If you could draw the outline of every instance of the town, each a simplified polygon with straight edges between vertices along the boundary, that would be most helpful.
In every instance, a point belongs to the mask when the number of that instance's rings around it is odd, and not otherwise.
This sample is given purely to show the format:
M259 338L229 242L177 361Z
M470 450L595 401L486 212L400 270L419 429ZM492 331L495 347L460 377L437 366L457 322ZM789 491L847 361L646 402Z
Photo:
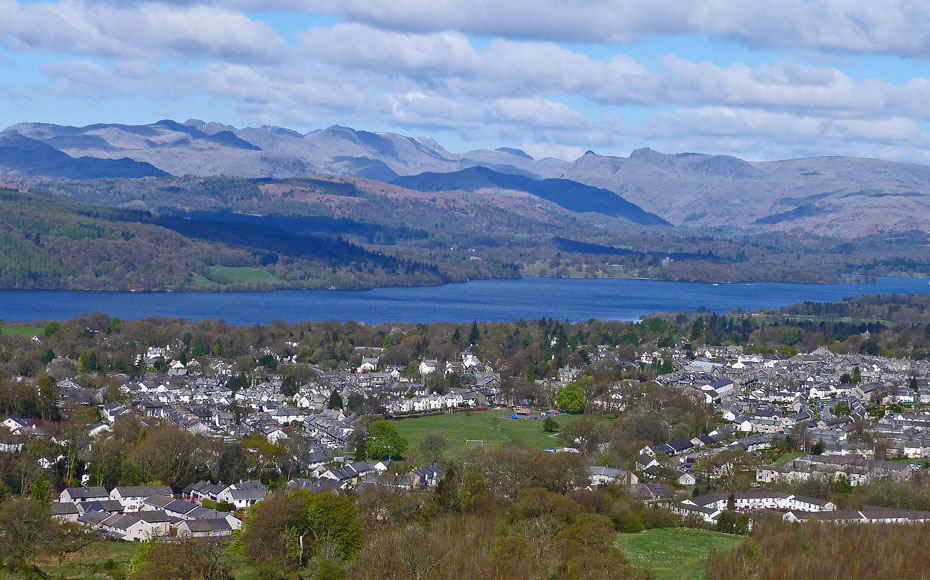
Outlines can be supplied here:
M240 329L216 321L122 321L99 314L4 333L2 402L8 414L0 422L0 450L5 492L46 500L53 518L106 538L129 541L237 538L258 505L284 493L364 495L376 489L393 494L438 494L448 474L479 471L487 484L511 499L532 481L497 479L495 461L534 462L533 456L490 460L490 451L503 445L562 460L558 482L542 486L565 491L615 489L665 522L732 533L748 533L760 518L793 523L930 523L930 511L905 499L873 505L854 490L918 482L930 456L930 361L871 353L895 328L878 325L837 325L844 341L805 350L803 329L781 319L761 324L751 314L648 317L639 323L530 321L434 325L286 324ZM770 345L732 339L741 331L751 338L774 332L780 340ZM375 520L384 517L384 506L371 509ZM784 334L795 336L794 346L784 346Z

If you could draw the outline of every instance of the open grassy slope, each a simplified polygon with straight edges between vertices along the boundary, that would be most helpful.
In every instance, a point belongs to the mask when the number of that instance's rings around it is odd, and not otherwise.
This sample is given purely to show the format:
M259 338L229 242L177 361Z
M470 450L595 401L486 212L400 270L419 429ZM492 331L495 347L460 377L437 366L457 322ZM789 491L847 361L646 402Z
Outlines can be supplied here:
M705 530L682 528L668 528L649 530L635 534L618 534L617 544L629 559L638 567L645 569L658 580L705 580L704 570L708 555L715 551L724 552L734 548L743 540L739 537Z

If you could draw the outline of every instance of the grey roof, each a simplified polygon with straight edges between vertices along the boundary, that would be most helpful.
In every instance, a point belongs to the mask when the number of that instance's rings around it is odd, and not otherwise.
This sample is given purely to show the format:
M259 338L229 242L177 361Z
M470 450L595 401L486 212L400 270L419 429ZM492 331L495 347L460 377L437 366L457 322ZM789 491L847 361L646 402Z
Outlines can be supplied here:
M172 499L170 502L162 506L165 511L182 514L188 514L200 507L195 504L182 500L178 500Z
M51 504L51 513L53 516L58 515L76 515L80 513L77 507L74 503L65 502L63 503L55 503Z
M84 499L96 497L103 497L107 498L110 496L104 487L69 487L64 490L63 493L66 491L73 500L78 499Z
M259 481L252 480L230 485L227 489L228 493L233 500L255 500L264 498L267 492L267 488Z
M231 531L232 527L225 518L218 518L214 519L208 519L186 520L182 523L193 533L202 532L225 531Z
M164 508L168 504L174 501L173 497L165 495L156 495L146 498L144 501L145 504L159 509Z
M85 513L96 511L111 513L123 512L123 505L117 500L108 500L98 500L86 502L82 502L79 506L83 511Z
M141 497L145 498L157 495L172 495L173 492L169 486L158 485L156 486L119 486L113 489L117 490L121 497Z

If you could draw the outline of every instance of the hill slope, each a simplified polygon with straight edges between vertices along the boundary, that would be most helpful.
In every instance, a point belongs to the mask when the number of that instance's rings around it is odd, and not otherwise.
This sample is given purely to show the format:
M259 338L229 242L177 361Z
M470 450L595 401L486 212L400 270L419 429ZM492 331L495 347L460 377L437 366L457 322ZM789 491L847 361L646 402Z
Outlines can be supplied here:
M114 159L101 159L90 157L74 158L46 143L18 135L0 135L0 167L5 167L19 175L53 177L75 179L160 177L169 175L167 173L147 163L138 162L128 158Z
M449 281L435 265L374 252L336 236L326 234L326 230L353 231L362 228L362 234L387 236L418 235L411 231L364 228L362 224L333 220L316 220L305 224L269 221L243 227L243 222L221 216L197 217L170 215L154 216L146 212L86 205L59 196L26 192L0 187L0 288L94 289L99 290L229 290L291 288L356 288L400 284L437 284ZM305 231L321 231L324 235L310 234Z
M425 173L449 175L432 177L435 190L448 190L453 184L438 184L465 169L484 167L499 175L520 176L545 184L547 179L561 179L612 192L677 227L740 230L751 232L788 231L847 237L922 229L930 219L930 167L872 159L824 157L754 163L730 156L690 153L668 154L638 148L628 157L602 156L589 152L572 162L550 159L535 159L518 149L506 147L452 154L431 138L371 132L336 126L303 134L279 127L241 128L195 120L180 123L165 120L148 125L97 124L79 128L27 122L9 127L0 135L33 139L72 157L138 161L173 175L215 176L222 175L255 178L285 178L312 175L346 175L388 182ZM57 164L37 163L22 165L33 175L80 177L110 175L152 174L121 160L123 166L93 167L85 172L59 169ZM536 184L534 195L548 199L557 195L565 207L576 208L564 183L557 183L552 192ZM26 159L52 155L53 149L37 155L35 142L20 140ZM500 189L502 177L488 185ZM607 209L608 216L620 210Z
M612 217L619 217L643 225L669 225L667 221L656 215L648 212L610 191L568 180L551 178L540 180L535 180L521 175L501 174L484 167L475 167L456 172L443 174L429 173L395 179L393 184L420 191L449 191L453 190L472 191L487 189L498 189L524 192L546 200L571 211L580 213L589 212L598 213Z

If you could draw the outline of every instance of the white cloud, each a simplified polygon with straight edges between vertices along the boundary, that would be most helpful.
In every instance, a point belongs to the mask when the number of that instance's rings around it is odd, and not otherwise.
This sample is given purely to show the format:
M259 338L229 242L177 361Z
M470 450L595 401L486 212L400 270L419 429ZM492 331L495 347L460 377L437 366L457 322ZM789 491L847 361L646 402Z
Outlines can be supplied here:
M242 4L256 8L272 6L289 10L323 12L381 28L415 32L456 31L460 33L521 39L585 42L630 43L658 35L705 35L732 40L753 46L861 53L875 53L930 57L930 37L925 33L930 25L930 5L920 0L778 0L696 0L686 3L675 0L587 0L510 0L504 3L493 0L397 0L388 3L365 0L343 0L337 3L320 0L279 0L268 3L245 0Z
M243 14L220 8L201 5L193 6L169 6L161 4L147 4L123 8L106 5L95 5L74 0L21 4L15 0L0 0L0 42L15 49L123 58L147 58L170 57L184 60L202 58L250 62L278 61L287 44L265 23L251 20Z
M501 119L514 124L545 128L566 129L574 129L587 126L589 124L586 118L578 111L562 103L543 98L518 98L516 99L500 99L496 101L495 107Z
M251 122L295 123L307 127L334 123L454 135L477 146L522 144L531 154L573 157L587 149L610 153L647 144L668 151L696 150L744 155L843 154L885 154L924 160L920 148L928 143L918 121L930 119L930 79L899 81L854 78L841 69L851 67L848 55L869 52L930 56L930 7L903 1L877 6L856 0L785 0L781 2L696 0L686 6L667 0L646 4L629 0L515 0L506 3L399 0L391 3L278 0L259 4L257 0L140 2L69 0L33 2L0 0L0 43L16 51L45 52L42 72L51 82L45 89L23 85L24 92L43 91L90 101L114 95L154 97L182 105L187 100L213 100ZM698 62L681 54L628 56L619 45L612 56L594 57L560 41L625 43L660 34L702 34L756 46L792 48L762 64ZM262 20L265 8L332 13L349 21L297 33L293 47Z

